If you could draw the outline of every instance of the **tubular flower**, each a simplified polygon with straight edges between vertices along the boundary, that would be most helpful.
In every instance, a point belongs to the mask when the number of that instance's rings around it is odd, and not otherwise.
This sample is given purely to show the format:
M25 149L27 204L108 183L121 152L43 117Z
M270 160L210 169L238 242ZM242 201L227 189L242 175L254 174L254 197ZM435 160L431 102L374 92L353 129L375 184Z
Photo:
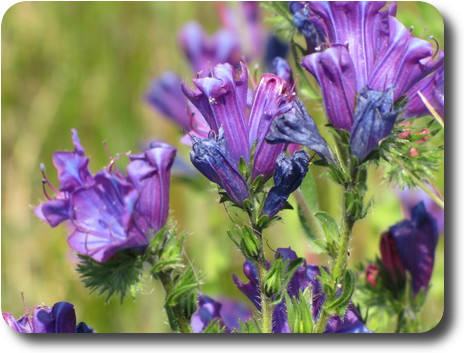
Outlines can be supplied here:
M59 302L50 307L41 305L28 309L24 315L17 320L9 313L3 313L3 317L7 324L14 330L21 333L94 333L93 329L82 322L76 326L76 317L74 307L73 305L67 302Z
M305 264L300 266L293 275L286 290L290 297L298 297L300 291L304 291L306 288L311 287L312 297L313 318L317 320L325 298L320 281L317 277L320 276L319 267L314 265L309 265ZM330 317L325 333L368 333L373 331L368 330L362 321L360 315L353 304L350 303L343 319L337 315ZM233 280L240 291L248 297L258 310L261 310L261 294L259 288L258 274L255 266L252 261L247 260L244 265L244 272L249 281L248 283L244 283L238 279L237 275L233 275ZM290 333L285 300L274 306L273 317L273 333ZM296 253L290 248L277 248L276 258L280 257L283 261L287 260L291 261L297 258Z
M202 333L212 320L217 320L222 328L223 328L225 333L230 333L240 328L239 320L246 323L252 316L252 310L245 304L235 300L223 298L217 301L201 293L198 298L198 307L196 312L192 315L191 322L192 328L194 333Z
M325 109L329 120L335 128L347 130L352 133L359 125L382 126L382 128L364 131L368 136L361 139L351 139L351 146L358 158L363 159L392 130L394 122L393 117L390 113L393 109L388 109L388 116L382 116L382 109L375 110L375 114L356 114L359 105L365 104L366 92L372 92L370 96L378 96L392 92L392 107L402 97L412 101L408 107L409 116L422 113L417 106L417 91L423 89L433 103L440 97L440 72L443 67L444 55L433 48L432 44L422 39L414 37L395 17L396 5L392 4L385 8L386 2L371 1L361 2L328 2L323 1L291 4L291 11L295 13L294 21L299 22L301 31L309 22L318 31L317 44L320 50L302 58L302 64L317 80L321 88ZM428 89L433 87L437 93L427 93Z
M169 196L170 170L177 150L168 144L154 143L143 153L129 156L130 162L127 167L128 177L117 171L113 171L112 162L109 167L99 172L95 176L82 172L82 164L87 168L88 159L83 156L83 150L76 163L76 152L55 152L54 157L55 162L57 154L68 167L62 170L56 163L60 181L60 192L57 191L57 198L44 203L36 208L36 214L51 225L55 226L64 220L68 220L72 230L67 242L74 250L99 262L104 262L120 250L128 248L145 248L154 234L163 227L167 220L169 205ZM73 130L75 145L77 140L77 132ZM81 172L81 178L73 178ZM83 174L86 182L81 181ZM69 184L73 187L62 187ZM85 158L85 164L80 163ZM69 182L64 185L63 180Z
M241 157L245 162L250 163L250 154L253 148L255 152L253 157L252 174L253 179L262 174L265 181L270 178L275 168L275 162L279 154L285 150L285 144L275 145L268 145L264 139L275 116L292 108L290 102L292 98L291 89L285 80L272 74L263 74L254 92L250 110L247 115L248 75L247 67L241 63L241 69L236 72L230 64L219 64L214 68L212 77L193 79L196 89L192 90L183 83L182 88L187 97L200 112L211 130L207 138L193 138L191 156L192 163L209 179L224 188L236 203L241 204L248 195L245 180L237 170ZM235 190L229 187L230 183L241 186Z
M208 37L204 32L201 26L195 22L190 22L181 29L179 36L179 41L182 49L194 72L204 77L209 75L212 67L218 63L227 62L233 64L237 64L241 58L239 44L234 34L230 31L222 29L215 33L212 37Z
M388 232L382 236L381 247L381 260L382 266L386 268L394 281L399 281L398 276L404 277L405 270L411 275L412 289L415 296L422 289L427 292L433 269L435 253L439 235L435 219L428 213L422 201L413 208L411 220L405 220L391 227Z

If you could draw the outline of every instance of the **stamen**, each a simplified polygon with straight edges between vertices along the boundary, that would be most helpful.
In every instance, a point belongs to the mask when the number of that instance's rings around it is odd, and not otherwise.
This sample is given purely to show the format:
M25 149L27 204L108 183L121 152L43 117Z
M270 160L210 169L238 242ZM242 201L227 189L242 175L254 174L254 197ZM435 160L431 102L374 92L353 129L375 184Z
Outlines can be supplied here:
M440 47L439 43L433 36L429 36L429 39L435 42L436 46L436 49L433 55L432 56L433 59L435 59L435 58L438 53L440 49Z
M45 174L45 166L42 162L40 165L41 172L43 177L42 179L43 189L44 193L48 200L49 200L53 199L51 198L50 197L46 191L45 187L45 183L56 195L60 195L62 193L56 189L49 181Z
M411 25L409 28L409 32L412 34L413 29L414 31L414 26Z
M107 143L108 142L104 141L102 143L104 147L106 153L110 161L113 159L113 158L108 148Z

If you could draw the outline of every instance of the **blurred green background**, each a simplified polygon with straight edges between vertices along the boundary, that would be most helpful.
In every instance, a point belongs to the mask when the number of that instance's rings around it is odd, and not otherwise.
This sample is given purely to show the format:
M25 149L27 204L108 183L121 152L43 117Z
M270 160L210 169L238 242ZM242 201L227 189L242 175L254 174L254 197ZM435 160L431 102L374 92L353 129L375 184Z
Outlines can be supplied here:
M102 142L106 142L111 153L138 151L143 142L160 139L179 148L179 154L189 164L188 147L179 144L180 133L177 127L152 110L142 99L150 80L168 69L176 72L185 80L190 80L192 73L177 44L177 32L189 20L199 21L210 34L220 27L216 3L204 2L25 2L12 6L5 15L2 24L2 232L2 311L19 316L24 313L20 292L24 292L28 306L44 303L48 305L64 300L75 304L78 320L84 320L99 332L169 332L169 327L162 307L164 295L161 287L148 278L144 282L144 287L135 300L127 299L121 307L117 299L106 304L104 299L88 292L80 282L74 269L76 259L66 243L67 233L64 225L53 229L36 218L32 210L43 198L39 165L42 161L47 167L49 180L58 185L50 156L56 150L71 150L70 128L78 129L81 141L91 159L90 168L94 172L109 163ZM191 232L186 249L190 260L205 276L204 293L213 296L231 296L245 300L230 278L233 272L242 275L242 258L227 236L226 230L231 224L212 186L203 177L192 183L174 177L171 188L171 211L179 230ZM350 265L354 266L361 261L373 260L377 254L380 234L402 218L399 200L387 185L379 184L381 172L372 170L369 193L375 196L375 208L367 218L356 225ZM301 230L296 212L284 211L284 221L274 225L267 235L271 249L290 246L311 263L325 264L326 259L313 254ZM438 12L428 4L415 2L400 2L398 17L408 26L413 24L415 35L433 35L443 47L443 22ZM424 329L430 329L438 323L443 312L444 290L443 237L440 237L432 285L423 315ZM317 183L320 208L336 215L340 213L339 189L321 177L317 168L312 171ZM321 105L316 102L308 102L311 114L321 115ZM439 172L435 184L443 191L443 172Z

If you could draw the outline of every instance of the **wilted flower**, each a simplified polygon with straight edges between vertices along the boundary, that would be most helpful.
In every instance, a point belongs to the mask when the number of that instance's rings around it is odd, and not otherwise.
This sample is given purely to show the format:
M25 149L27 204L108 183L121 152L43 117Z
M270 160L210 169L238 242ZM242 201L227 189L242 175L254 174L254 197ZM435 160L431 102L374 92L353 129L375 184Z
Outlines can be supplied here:
M264 180L269 179L275 168L275 162L279 154L285 150L285 144L273 145L268 145L264 139L275 116L284 111L291 109L292 105L288 104L292 98L291 89L285 80L272 74L263 74L255 91L249 113L247 115L248 71L245 65L241 64L241 69L236 72L230 64L220 64L214 68L212 77L193 79L196 89L192 90L183 83L182 88L185 94L201 113L209 126L211 131L207 139L193 138L193 147L191 151L191 161L207 178L221 186L237 204L242 204L248 193L245 180L239 171L240 158L249 164L252 148L254 152L252 170L252 180L262 174Z
M304 291L306 288L311 287L312 305L312 312L314 320L317 320L321 309L325 299L325 295L322 290L322 286L318 278L320 274L319 266L305 264L300 266L293 275L287 287L287 292L290 297L298 297L300 291ZM343 318L335 315L330 318L325 331L327 333L364 333L373 332L366 328L361 319L360 315L351 301ZM239 280L237 276L233 274L233 280L240 291L248 297L258 310L261 310L261 295L259 287L258 273L255 264L248 259L244 264L243 270L249 281L246 284ZM286 301L282 301L275 306L272 316L273 324L272 331L275 333L289 333L290 331L287 314ZM297 258L296 253L289 248L277 248L276 258L280 257L284 261L288 260L291 261Z
M88 160L78 140L77 131L73 130L75 152L57 152L52 156L57 169L60 182L60 191L56 190L45 177L44 181L56 192L57 197L46 202L35 209L36 215L53 227L68 219L73 233L68 238L69 245L80 254L90 257L96 261L103 262L120 250L128 248L144 248L157 231L163 227L167 220L169 205L170 170L177 150L169 145L161 143L152 143L149 149L142 153L129 156L130 162L127 167L127 177L113 167L114 161L105 169L92 176L88 170Z
M411 220L405 220L391 227L388 232L383 234L381 242L381 262L383 267L387 269L394 282L399 281L398 276L404 277L405 271L409 272L411 278L412 290L415 295L422 289L427 292L433 269L435 253L439 235L435 219L427 211L423 202L419 202L412 210Z
M358 137L351 140L352 151L361 160L392 130L398 112L395 113L394 105L403 95L408 99L414 98L418 85L425 80L428 81L443 65L444 55L437 55L438 51L434 49L431 43L415 37L394 17L396 6L392 3L385 8L386 2L371 1L363 2L327 2L321 1L290 5L295 15L294 19L304 28L309 22L318 34L316 44L320 47L321 51L312 53L302 59L302 64L317 80L321 88L325 108L329 121L338 129L343 129L352 133L362 125L368 126L361 129L367 136L362 138ZM382 95L382 107L368 104ZM387 107L386 95L392 96ZM365 111L369 114L359 114L360 110ZM382 115L385 110L387 115Z
M217 301L201 293L198 298L198 307L196 312L192 315L191 322L193 333L201 333L213 320L217 320L222 328L223 328L225 333L230 333L240 328L239 320L246 323L252 316L252 310L245 304L236 300L225 298L221 298Z
M14 330L21 333L94 333L93 329L82 322L76 326L76 317L74 307L73 305L67 302L58 302L52 307L40 305L27 309L25 314L17 320L9 313L3 313L3 317L7 324Z

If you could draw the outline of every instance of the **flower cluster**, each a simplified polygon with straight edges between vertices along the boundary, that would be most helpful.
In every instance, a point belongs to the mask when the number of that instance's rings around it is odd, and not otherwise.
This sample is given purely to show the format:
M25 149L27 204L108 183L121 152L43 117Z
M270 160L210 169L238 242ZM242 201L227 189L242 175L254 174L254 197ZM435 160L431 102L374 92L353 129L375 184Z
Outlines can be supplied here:
M103 262L107 260L120 250L130 248L145 248L153 235L165 225L168 216L169 199L170 170L177 150L168 144L154 143L143 153L129 156L130 162L127 167L127 177L114 166L114 159L108 167L92 176L88 168L89 161L80 143L77 132L73 129L72 133L75 150L71 152L54 152L53 162L57 170L60 186L58 191L44 176L43 182L55 192L55 199L45 194L50 199L34 209L37 216L54 227L67 220L72 230L67 242L77 253L90 257L96 261Z
M396 4L390 4L385 8L386 2L340 2L294 2L289 5L294 16L294 22L307 39L309 54L302 59L302 66L315 77L321 88L326 113L329 120L335 128L345 130L351 133L350 145L352 154L362 161L391 132L400 111L394 105L405 97L408 102L405 109L408 116L424 113L425 106L419 102L417 92L422 91L432 103L437 104L438 111L443 112L443 75L444 53L434 49L431 43L415 37L395 18Z
M322 285L319 280L320 272L319 266L313 265L308 265L305 263L299 267L293 275L286 289L289 296L298 298L300 292L310 287L312 300L312 315L316 321L324 302L325 295L322 289ZM340 317L337 315L332 316L329 321L325 333L364 333L373 332L366 328L362 321L359 313L351 302L344 317ZM233 275L234 282L240 291L255 305L258 310L261 310L261 296L263 295L260 291L257 268L253 262L248 260L244 263L243 270L249 281L245 283L238 279L237 275ZM287 315L286 301L282 301L274 307L273 314L273 325L272 329L274 333L291 333ZM296 259L298 255L290 248L279 248L276 253L275 258L279 258L283 261L291 261Z

